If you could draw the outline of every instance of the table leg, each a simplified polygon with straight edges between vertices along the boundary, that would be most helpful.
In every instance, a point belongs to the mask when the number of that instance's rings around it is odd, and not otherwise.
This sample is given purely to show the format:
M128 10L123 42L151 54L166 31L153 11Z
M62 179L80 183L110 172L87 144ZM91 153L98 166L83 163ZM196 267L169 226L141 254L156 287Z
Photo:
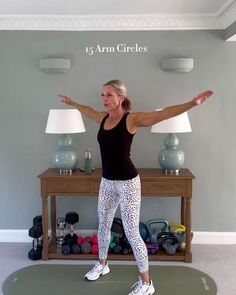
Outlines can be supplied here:
M48 260L48 250L49 246L48 235L48 201L47 196L42 196L42 217L43 235L43 242L42 259L44 260Z
M185 227L186 225L186 248L185 257L185 261L191 263L192 261L191 244L191 198L186 198L186 222Z
M55 244L56 242L56 196L54 195L52 196L51 197L51 206L50 204L51 210L51 235L52 243Z
M181 224L184 225L186 224L186 199L185 197L181 197Z

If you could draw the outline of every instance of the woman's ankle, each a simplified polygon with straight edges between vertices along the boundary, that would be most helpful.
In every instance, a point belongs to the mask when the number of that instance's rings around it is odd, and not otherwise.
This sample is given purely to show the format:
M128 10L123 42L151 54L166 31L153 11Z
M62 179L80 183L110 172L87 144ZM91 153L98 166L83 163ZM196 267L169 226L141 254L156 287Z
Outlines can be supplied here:
M150 284L151 280L150 281L149 273L147 272L143 272L145 273L140 273L140 278L141 276L142 283L149 284Z
M106 265L107 263L107 259L99 259L100 264L102 265Z

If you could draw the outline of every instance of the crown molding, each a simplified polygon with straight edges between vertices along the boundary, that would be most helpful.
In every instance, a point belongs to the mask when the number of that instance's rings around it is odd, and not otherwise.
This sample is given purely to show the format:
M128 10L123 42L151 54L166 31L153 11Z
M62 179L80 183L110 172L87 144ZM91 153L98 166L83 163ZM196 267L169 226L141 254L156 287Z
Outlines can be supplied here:
M208 29L222 29L223 23L216 18L210 16L208 17L196 17L190 16L186 17L174 16L146 15L117 15L75 16L61 16L49 15L45 16L35 15L18 15L10 15L6 16L0 16L0 30L29 30L62 31L101 31L106 30L110 31L119 30L175 30Z
M188 14L182 15L106 15L57 15L0 15L0 30L17 30L64 31L113 31L117 30L121 31L130 30L128 31L137 30L200 30L221 29L225 29L236 20L236 1L230 1L227 8L225 8L224 12L220 11L216 14L204 15L192 15Z
M232 1L232 2L224 11L218 18L221 19L221 20L223 24L223 29L225 29L235 22L236 20L236 1Z

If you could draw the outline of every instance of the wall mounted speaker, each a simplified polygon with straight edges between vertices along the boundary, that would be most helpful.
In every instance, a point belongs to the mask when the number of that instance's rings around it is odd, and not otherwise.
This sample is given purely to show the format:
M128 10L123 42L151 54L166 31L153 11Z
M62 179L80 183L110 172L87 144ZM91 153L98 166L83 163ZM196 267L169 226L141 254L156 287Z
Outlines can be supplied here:
M162 69L165 71L182 72L189 72L193 69L194 65L194 61L193 58L167 58L162 60Z
M70 59L62 58L44 58L40 60L40 69L45 72L52 73L63 73L69 71L71 67L71 61Z

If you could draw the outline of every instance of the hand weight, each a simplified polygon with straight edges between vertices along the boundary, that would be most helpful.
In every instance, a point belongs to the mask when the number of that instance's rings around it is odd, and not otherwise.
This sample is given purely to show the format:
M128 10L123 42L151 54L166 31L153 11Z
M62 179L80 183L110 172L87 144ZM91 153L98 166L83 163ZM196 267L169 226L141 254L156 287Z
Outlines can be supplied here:
M168 255L174 255L179 247L180 243L178 239L178 238L173 235L174 236L167 236L163 237L162 242L162 244L161 244L163 248Z
M178 251L185 252L186 246L186 229L184 225L175 223L171 223L170 225L169 223L169 228L172 233L174 233L179 240L180 243ZM193 233L191 230L191 240L193 237Z
M157 236L159 232L167 232L168 230L168 221L167 221L163 219L154 219L156 220L151 220L147 223L147 227L149 232L149 242L155 244L157 241ZM159 226L162 225L161 227Z

